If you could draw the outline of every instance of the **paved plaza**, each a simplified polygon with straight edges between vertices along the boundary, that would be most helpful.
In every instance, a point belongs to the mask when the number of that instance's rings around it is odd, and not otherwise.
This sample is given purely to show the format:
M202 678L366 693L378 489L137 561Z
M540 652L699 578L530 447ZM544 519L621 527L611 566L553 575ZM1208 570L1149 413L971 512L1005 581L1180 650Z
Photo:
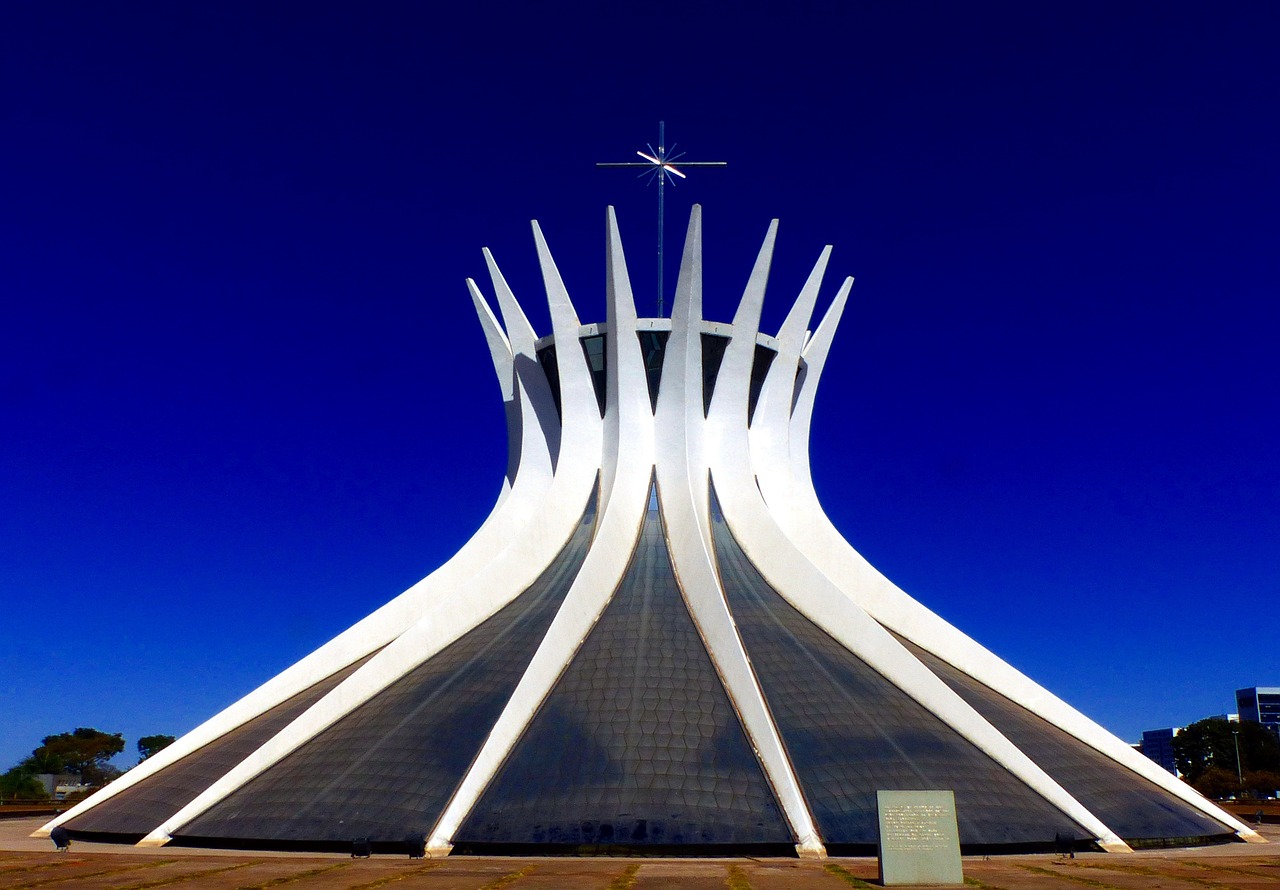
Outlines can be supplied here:
M395 890L579 890L657 890L662 887L702 890L835 890L876 884L877 866L872 858L833 859L822 862L775 859L492 858L454 857L434 862L387 855L355 860L338 855L221 851L180 848L146 849L76 842L68 853L56 853L47 839L28 838L43 818L0 820L0 889L149 890L156 888L231 890L368 890L385 887ZM1071 860L1047 854L964 859L965 882L976 890L1148 890L1259 890L1280 887L1280 826L1262 828L1272 845L1234 844L1203 848L1138 852L1131 854L1082 854Z

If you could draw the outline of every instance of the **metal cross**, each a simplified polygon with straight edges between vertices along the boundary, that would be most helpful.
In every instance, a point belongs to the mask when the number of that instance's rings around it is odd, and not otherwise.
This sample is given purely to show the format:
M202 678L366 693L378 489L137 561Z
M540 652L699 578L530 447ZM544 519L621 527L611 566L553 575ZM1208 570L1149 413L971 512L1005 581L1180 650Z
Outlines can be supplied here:
M644 161L640 162L597 163L596 167L617 167L644 168L637 178L648 177L647 186L656 179L658 184L658 285L657 316L664 317L664 262L663 257L664 235L664 185L668 180L675 187L675 177L687 178L672 164L684 156L684 152L675 152L675 143L668 149L665 145L665 124L660 120L657 150L648 143L649 152L636 151ZM680 167L726 167L728 162L700 162L680 161Z

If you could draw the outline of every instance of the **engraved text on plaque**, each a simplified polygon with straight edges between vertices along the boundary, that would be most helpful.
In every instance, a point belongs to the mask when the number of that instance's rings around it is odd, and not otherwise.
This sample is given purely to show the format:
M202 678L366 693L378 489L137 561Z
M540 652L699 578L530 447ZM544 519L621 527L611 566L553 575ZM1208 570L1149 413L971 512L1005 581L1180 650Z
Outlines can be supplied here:
M884 885L901 884L962 884L963 880L953 791L878 791L880 880Z

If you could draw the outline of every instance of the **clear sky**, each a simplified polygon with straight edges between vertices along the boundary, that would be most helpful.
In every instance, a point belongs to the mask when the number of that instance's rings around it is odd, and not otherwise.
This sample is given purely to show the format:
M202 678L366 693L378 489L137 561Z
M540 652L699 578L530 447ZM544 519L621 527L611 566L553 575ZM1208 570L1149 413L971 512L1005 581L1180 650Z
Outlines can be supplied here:
M852 544L908 592L1123 738L1230 710L1235 687L1280 684L1280 469L1277 452L1280 243L1280 5L1273 3L759 3L726 4L5 2L0 14L0 770L27 754L43 735L84 725L137 737L185 732L424 576L457 549L488 511L505 470L504 412L463 279L484 276L480 247L491 246L541 333L549 331L527 221L539 218L584 321L604 320L603 209L616 204L640 300L654 291L655 193L626 172L595 169L656 141L657 120L689 158L730 162L668 190L669 244L678 244L691 202L705 206L707 317L728 321L770 218L782 219L765 327L776 327L824 243L836 246L824 304L845 274L858 278L815 409L814 471L819 495Z

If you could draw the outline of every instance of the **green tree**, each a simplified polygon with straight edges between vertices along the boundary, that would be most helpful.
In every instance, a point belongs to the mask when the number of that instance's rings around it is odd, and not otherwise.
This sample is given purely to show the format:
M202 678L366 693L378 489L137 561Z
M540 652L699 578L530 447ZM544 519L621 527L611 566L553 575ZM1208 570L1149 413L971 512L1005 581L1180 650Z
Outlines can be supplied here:
M1214 800L1220 800L1237 795L1239 791L1239 784L1237 776L1234 770L1230 771L1216 767L1210 767L1203 772L1195 779L1191 781L1192 786L1207 798Z
M1280 788L1280 772L1269 770L1246 771L1243 776L1243 781L1246 794L1257 797L1273 797Z
M42 743L22 765L36 772L65 772L77 774L85 784L100 785L120 775L120 771L108 763L111 758L124 750L124 740L121 734L104 733L95 729L80 727L69 733L46 736Z
M48 795L46 788L36 777L35 773L25 766L19 764L0 776L0 798L24 800L42 800L47 799Z
M1221 718L1209 718L1191 724L1174 737L1173 744L1176 765L1179 771L1193 785L1211 769L1221 770L1238 778L1238 771L1280 771L1280 741L1265 727L1258 723L1249 722L1233 723ZM1237 762L1237 744L1240 758Z
M175 737L168 735L152 735L140 738L136 743L140 756L139 763L147 759L167 747L175 741Z
M48 773L53 774L61 773L66 771L64 759L59 755L43 748L36 748L32 755L21 762L20 767L26 769L30 772L36 774Z

